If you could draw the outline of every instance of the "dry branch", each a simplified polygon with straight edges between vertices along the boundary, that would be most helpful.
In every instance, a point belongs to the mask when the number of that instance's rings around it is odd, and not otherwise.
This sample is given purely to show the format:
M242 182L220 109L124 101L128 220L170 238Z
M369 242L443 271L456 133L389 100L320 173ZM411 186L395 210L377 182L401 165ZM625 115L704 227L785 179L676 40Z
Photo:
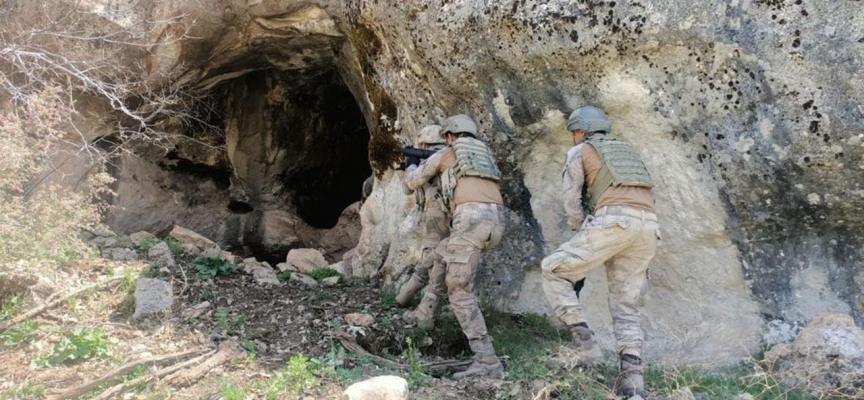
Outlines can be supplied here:
M115 369L103 376L95 380L87 382L79 386L50 393L46 396L46 400L59 400L76 398L85 394L108 382L115 380L131 372L135 369L142 365L158 367L176 362L190 357L199 355L207 350L205 349L190 350L192 351L181 352L153 358L144 359L127 363Z
M121 394L132 389L139 385L147 383L154 379L160 379L182 369L200 362L206 358L213 356L217 352L212 352L174 365L151 373L121 384L116 385L91 400L104 400L113 398L117 398Z
M368 352L364 348L354 341L352 336L348 333L337 331L327 331L323 334L327 337L339 340L343 347L349 350L369 358L372 363L381 367L403 371L408 370L410 366L378 356ZM421 368L431 375L436 376L442 376L449 372L461 371L467 368L472 362L472 360L448 360L436 362L419 364Z
M53 308L77 296L92 290L106 288L123 280L125 278L121 276L122 277L116 277L84 287L67 294L61 298L45 303L32 309L9 320L8 321L0 322L0 331L4 331L10 327L40 314L45 311Z
M232 340L221 344L218 351L198 366L187 371L180 371L166 378L165 381L173 386L186 386L196 381L204 376L210 370L244 353L236 340Z

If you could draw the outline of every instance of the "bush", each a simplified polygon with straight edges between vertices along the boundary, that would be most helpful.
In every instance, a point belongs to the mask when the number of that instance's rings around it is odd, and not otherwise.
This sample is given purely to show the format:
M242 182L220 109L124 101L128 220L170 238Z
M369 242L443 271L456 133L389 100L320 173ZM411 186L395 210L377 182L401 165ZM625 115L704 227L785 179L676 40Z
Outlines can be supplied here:
M321 365L319 361L314 359L310 359L302 354L298 354L289 359L285 367L275 373L272 379L265 383L266 398L269 400L284 398L285 393L297 395L308 389L318 386L319 382L319 378L314 374L321 370Z
M89 359L95 357L105 357L110 355L109 346L109 341L103 328L96 328L80 327L66 333L62 336L60 341L48 352L38 357L33 363L35 367L50 367L69 362L76 362Z
M217 257L198 257L193 262L193 266L196 271L196 276L200 278L213 279L217 276L227 276L234 272L238 265L226 261Z
M323 279L336 276L342 276L339 272L333 269L329 268L321 268L309 272L307 275L317 280Z

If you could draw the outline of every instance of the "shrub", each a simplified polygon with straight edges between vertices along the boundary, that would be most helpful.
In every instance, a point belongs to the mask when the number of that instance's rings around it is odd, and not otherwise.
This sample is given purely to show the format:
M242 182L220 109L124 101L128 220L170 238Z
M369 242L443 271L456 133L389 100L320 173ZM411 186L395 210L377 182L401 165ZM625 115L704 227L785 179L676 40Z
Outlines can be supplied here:
M339 272L333 269L329 268L321 268L309 272L307 275L317 280L323 279L336 276L342 276Z
M319 384L319 380L315 373L321 371L321 365L318 360L310 359L302 354L298 354L289 359L285 367L275 373L271 380L265 383L266 399L272 400L283 398L286 393L296 395L302 393L306 389L314 388Z
M217 326L218 330L227 334L238 333L245 327L246 321L245 315L241 314L232 313L226 308L222 307L218 307L214 314L216 318Z
M196 271L196 276L200 278L213 279L217 276L226 276L232 274L237 267L237 265L226 261L217 257L198 257L193 262L193 266Z

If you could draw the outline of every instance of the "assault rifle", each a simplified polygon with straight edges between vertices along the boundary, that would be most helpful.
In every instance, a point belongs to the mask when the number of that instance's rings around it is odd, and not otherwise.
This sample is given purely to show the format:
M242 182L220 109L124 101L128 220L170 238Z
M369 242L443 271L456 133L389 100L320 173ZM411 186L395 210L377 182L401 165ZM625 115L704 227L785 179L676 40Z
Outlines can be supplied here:
M405 146L401 151L404 158L399 167L399 170L406 170L408 166L413 165L419 165L421 161L428 158L437 152L436 150L427 150L416 148L409 146Z

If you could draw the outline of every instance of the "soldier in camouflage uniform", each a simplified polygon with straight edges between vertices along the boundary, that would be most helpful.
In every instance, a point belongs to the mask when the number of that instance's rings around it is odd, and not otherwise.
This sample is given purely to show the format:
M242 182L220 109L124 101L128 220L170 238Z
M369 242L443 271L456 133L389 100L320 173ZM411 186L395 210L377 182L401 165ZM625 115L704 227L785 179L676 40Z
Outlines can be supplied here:
M644 338L641 323L641 306L647 287L648 264L654 255L659 234L659 227L655 212L652 180L639 154L631 144L608 137L612 127L603 111L593 107L583 107L570 114L567 125L573 136L575 146L568 151L563 173L564 205L571 227L579 232L542 261L544 291L558 318L572 329L578 364L591 364L603 357L594 339L594 333L588 326L574 286L579 283L594 269L605 265L609 289L609 305L613 320L621 371L615 386L616 393L627 398L638 398L645 395L641 354ZM560 358L550 360L554 364L575 364ZM588 216L584 219L583 206L588 210Z
M397 303L403 306L407 305L418 291L429 283L417 308L404 314L403 319L408 323L415 323L420 327L430 330L433 326L435 313L440 299L446 295L445 276L445 265L442 258L435 250L442 240L450 234L450 219L449 212L440 199L439 180L435 177L420 187L414 190L405 185L406 194L414 194L418 206L422 211L422 218L420 223L422 239L421 259L415 267L413 273L409 279L401 288L396 298ZM415 146L422 149L441 151L447 146L440 133L441 127L437 125L431 125L423 128L418 134Z
M481 252L495 247L500 241L504 230L505 210L499 187L501 174L488 147L477 138L477 126L471 118L465 115L457 115L446 119L442 131L448 144L447 148L430 157L417 168L409 168L405 183L409 189L416 190L434 178L440 179L441 194L446 206L452 211L453 218L450 237L442 242L435 251L441 255L446 266L446 283L450 304L456 316L474 354L474 361L467 370L453 375L455 379L484 375L500 375L503 371L503 366L496 354L489 337L484 319L473 291L474 282L479 264Z

